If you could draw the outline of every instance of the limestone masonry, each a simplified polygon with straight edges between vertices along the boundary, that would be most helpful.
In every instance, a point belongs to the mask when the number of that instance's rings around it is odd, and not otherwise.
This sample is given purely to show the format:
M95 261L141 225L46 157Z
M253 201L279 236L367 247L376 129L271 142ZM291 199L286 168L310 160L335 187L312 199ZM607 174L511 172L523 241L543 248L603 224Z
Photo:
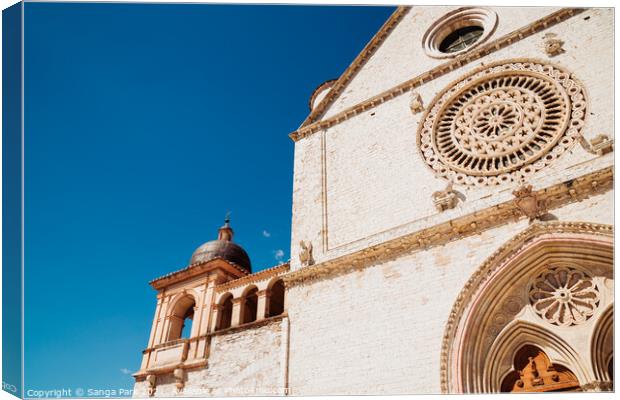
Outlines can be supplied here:
M340 78L323 83L311 96L309 117L290 136L295 143L291 261L253 274L250 258L233 240L234 233L228 219L215 239L197 249L187 267L150 282L158 294L152 329L136 378L135 396L391 394L578 391L613 391L613 135L613 9L441 7L399 7Z

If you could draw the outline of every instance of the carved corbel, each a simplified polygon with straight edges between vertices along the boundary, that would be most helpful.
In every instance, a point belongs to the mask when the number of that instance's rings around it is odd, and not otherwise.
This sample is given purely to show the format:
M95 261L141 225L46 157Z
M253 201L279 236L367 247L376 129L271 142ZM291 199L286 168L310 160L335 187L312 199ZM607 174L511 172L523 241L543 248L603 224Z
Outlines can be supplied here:
M456 192L452 188L452 182L449 182L446 188L441 191L437 191L432 194L432 198L435 206L437 210L441 212L456 207L458 202L458 198Z
M599 134L589 142L583 135L579 136L579 142L584 149L590 153L596 155L603 155L609 153L613 151L613 144L614 140L609 138L609 136L604 134Z
M173 375L175 380L175 384L178 393L182 392L183 389L185 385L184 375L184 371L182 368L178 368L173 371Z
M153 374L149 374L151 375L147 375L146 380L148 387L148 394L150 397L154 396L154 395L156 391L156 386L157 376Z
M513 192L515 199L513 200L514 204L520 211L524 215L528 217L531 222L539 218L546 213L546 205L544 201L538 198L536 194L532 190L532 185L524 184Z
M315 262L312 255L313 247L311 242L309 240L307 244L302 240L301 242L300 240L300 247L299 258L302 265L303 266L309 266L314 264Z
M410 108L412 112L412 113L416 114L421 112L424 111L424 107L422 98L420 94L416 92L415 92L411 94Z
M558 39L556 34L552 33L549 33L543 36L543 42L544 50L547 55L551 57L558 55L565 52L563 48L564 41Z

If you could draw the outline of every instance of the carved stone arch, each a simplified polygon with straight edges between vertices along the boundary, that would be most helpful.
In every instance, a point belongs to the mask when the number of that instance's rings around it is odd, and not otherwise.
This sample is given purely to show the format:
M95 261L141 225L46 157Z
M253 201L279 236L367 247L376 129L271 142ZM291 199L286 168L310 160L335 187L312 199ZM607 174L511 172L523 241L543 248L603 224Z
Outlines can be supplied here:
M267 289L268 297L266 305L266 316L270 317L280 315L285 311L286 307L286 289L283 278L279 276L275 276L268 282Z
M216 304L218 311L215 324L215 330L225 329L231 327L232 323L233 305L233 294L230 292L224 292L218 297Z
M484 365L488 351L502 329L519 314L531 309L527 295L528 283L532 277L545 271L546 266L561 263L574 263L583 269L600 271L613 265L613 228L608 225L578 222L536 222L504 244L477 269L468 281L457 298L448 319L444 335L440 363L442 393L481 393L490 388L485 386Z
M243 291L241 296L242 300L241 305L240 319L240 323L249 323L257 320L258 312L258 287L253 284L246 287Z
M574 373L580 383L588 382L588 372L582 368L583 363L581 358L571 346L551 331L533 323L521 320L515 320L508 324L493 344L487 358L483 373L484 378L484 387L483 391L488 393L499 392L502 382L512 370L514 357L521 348L528 345L540 348L554 365L560 365L569 369Z
M194 320L194 310L199 309L199 295L194 289L186 289L175 295L170 302L167 311L167 317L169 321L168 330L166 337L168 341L181 338L183 327L187 318Z
M193 289L183 289L182 291L172 296L171 300L170 300L167 308L169 316L170 314L180 300L185 297L191 296L194 300L197 305L200 297L197 291Z
M593 332L591 342L591 350L593 370L597 381L605 381L609 382L613 380L613 376L609 376L609 371L608 366L614 354L613 347L613 323L614 305L610 304L603 312L596 323Z
M246 297L249 292L255 289L258 290L258 288L255 284L251 284L244 288L242 293L241 296L242 297Z

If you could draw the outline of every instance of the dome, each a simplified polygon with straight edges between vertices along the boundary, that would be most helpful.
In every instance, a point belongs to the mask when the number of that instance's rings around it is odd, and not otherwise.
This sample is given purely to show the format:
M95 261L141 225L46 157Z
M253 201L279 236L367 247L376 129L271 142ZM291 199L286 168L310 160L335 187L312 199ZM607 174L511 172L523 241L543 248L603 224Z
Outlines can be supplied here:
M224 225L219 230L218 239L207 242L202 245L195 250L190 260L190 265L199 263L203 263L216 258L221 258L235 264L251 274L251 262L249 257L245 250L240 246L232 241L233 231L229 224L228 217Z

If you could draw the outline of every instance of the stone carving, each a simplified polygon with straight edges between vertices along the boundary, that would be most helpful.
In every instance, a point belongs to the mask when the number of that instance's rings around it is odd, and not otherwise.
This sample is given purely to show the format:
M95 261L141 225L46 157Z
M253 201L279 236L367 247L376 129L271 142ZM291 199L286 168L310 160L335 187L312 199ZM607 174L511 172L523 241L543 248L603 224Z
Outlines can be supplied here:
M467 54L455 57L451 60L440 64L433 68L411 79L393 87L370 99L359 103L330 117L317 118L317 115L323 115L324 109L320 103L303 124L296 130L290 133L289 137L296 142L308 136L341 123L353 117L393 98L454 71L487 55L492 54L528 37L585 11L586 8L562 8L532 23L488 43L482 44L474 51L466 50ZM360 61L356 60L334 85L327 97L333 99L342 93L351 75L356 73L368 58L362 57ZM386 23L387 29L392 29L397 22L390 20ZM320 102L327 107L331 101ZM481 37L478 43L482 42L485 38ZM453 52L447 56L454 56ZM402 17L402 12L397 18Z
M572 267L553 267L539 275L530 286L529 295L530 303L538 315L549 323L560 326L569 326L581 324L587 320L594 314L599 302L599 290L590 276Z
M303 240L301 241L300 242L300 249L299 258L302 265L303 266L308 266L313 265L315 261L314 261L312 253L313 249L312 243L310 241L306 244Z
M146 380L148 388L148 395L153 397L156 391L156 386L157 376L152 374L146 376Z
M412 93L410 105L410 110L411 108L412 113L416 114L421 112L424 111L424 107L422 98L420 94L416 92L417 93Z
M452 188L452 182L449 182L446 188L441 191L437 191L432 194L432 198L436 208L439 212L449 209L455 208L458 202L458 198L456 192Z
M589 142L585 137L581 136L579 137L579 141L583 148L587 151L593 154L598 155L603 155L609 153L613 151L613 144L614 140L609 138L609 136L604 134L598 135Z
M495 185L521 180L551 163L572 146L584 124L586 103L584 90L568 73L555 66L524 60L517 62L502 62L484 67L464 77L453 86L440 93L432 103L419 129L419 139L420 150L425 161L437 174L458 184L475 185Z
M501 246L473 273L458 295L447 320L443 336L440 361L441 387L442 393L450 393L456 390L453 385L450 367L455 360L456 354L459 349L456 344L457 332L466 312L472 305L480 288L486 286L490 278L498 273L505 261L514 257L520 253L537 238L544 235L583 234L593 235L597 242L607 242L609 247L613 246L613 229L612 225L595 224L583 222L573 222L553 221L551 222L536 222ZM523 296L529 306L529 300L527 294Z
M182 391L185 385L184 376L184 370L181 368L177 368L173 371L173 375L175 380L175 385L179 393Z
M526 216L532 221L542 216L546 211L545 202L537 197L536 193L533 193L532 189L532 185L521 185L519 188L512 192L515 197L514 203L518 210Z
M525 346L516 354L513 368L513 372L507 376L502 385L501 392L547 392L565 390L574 390L580 387L579 381L571 371L565 368L557 368L549 359L546 354L533 346ZM516 366L521 363L522 367Z
M552 33L548 33L543 36L543 41L544 50L547 55L551 57L564 53L563 45L564 43L562 40L558 39L556 34Z

